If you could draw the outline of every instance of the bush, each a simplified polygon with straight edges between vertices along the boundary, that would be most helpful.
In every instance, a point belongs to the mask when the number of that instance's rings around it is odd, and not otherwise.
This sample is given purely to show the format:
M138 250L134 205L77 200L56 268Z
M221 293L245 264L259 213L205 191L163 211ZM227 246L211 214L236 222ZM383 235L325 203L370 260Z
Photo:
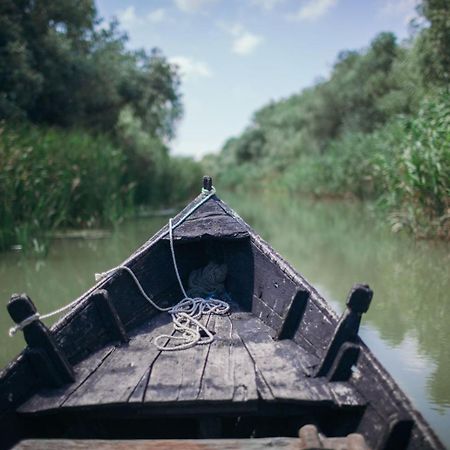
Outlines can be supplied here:
M3 125L0 130L0 248L5 248L14 243L24 244L28 237L61 227L88 227L111 222L123 213L129 194L129 188L121 184L124 157L120 149L113 146L109 140L101 136L93 137L83 131L63 131L50 128L42 129L31 126L23 126L16 128Z
M417 116L398 120L403 132L396 137L397 143L396 151L386 152L378 158L375 168L381 175L384 191L390 194L383 197L395 213L392 217L394 226L398 229L405 225L418 234L423 234L429 229L433 230L444 237L449 237L450 209L450 96L448 92L441 92L440 95L425 99Z

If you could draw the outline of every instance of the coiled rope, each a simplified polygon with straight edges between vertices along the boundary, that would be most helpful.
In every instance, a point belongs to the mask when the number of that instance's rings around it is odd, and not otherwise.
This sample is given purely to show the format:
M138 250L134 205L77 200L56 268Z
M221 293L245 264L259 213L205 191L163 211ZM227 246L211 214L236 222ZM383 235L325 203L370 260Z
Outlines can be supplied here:
M213 314L222 315L227 313L231 307L227 302L207 296L207 298L189 296L183 285L176 260L173 238L173 230L180 225L194 212L216 193L213 186L211 190L202 189L204 198L185 213L174 226L172 217L169 219L168 230L161 234L160 239L168 234L172 259L175 272L179 285L184 297L180 302L171 307L163 308L156 304L147 294L133 271L125 265L120 265L100 274L96 273L94 277L97 281L115 272L124 271L130 275L144 298L156 309L162 312L167 312L171 315L175 332L181 333L181 335L170 334L172 335L163 334L156 337L154 342L156 347L162 351L170 351L187 349L197 345L210 344L215 337L200 321L203 316ZM210 263L202 270L192 272L189 283L193 285L191 291L197 292L202 290L202 284L216 292L225 279L226 267ZM10 329L8 335L13 336L16 332L36 320L49 318L76 306L80 299L76 300L56 310L43 315L36 313ZM172 346L167 345L173 340L182 342ZM165 339L165 344L160 344L161 339Z

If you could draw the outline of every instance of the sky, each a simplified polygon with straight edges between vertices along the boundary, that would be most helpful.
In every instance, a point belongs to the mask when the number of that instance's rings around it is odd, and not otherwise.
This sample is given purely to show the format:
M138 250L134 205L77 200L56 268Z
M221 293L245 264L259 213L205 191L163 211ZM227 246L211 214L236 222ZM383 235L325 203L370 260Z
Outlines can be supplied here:
M271 101L281 99L312 85L320 79L328 76L338 53L343 50L364 49L380 31L393 31L400 41L408 37L408 24L415 15L416 0L95 0L100 15L107 21L115 17L129 36L128 48L133 49L159 47L168 60L178 65L182 78L181 90L184 107L184 117L178 126L176 139L170 143L172 153L199 158L208 153L217 152L228 138L239 134L250 122L254 112Z

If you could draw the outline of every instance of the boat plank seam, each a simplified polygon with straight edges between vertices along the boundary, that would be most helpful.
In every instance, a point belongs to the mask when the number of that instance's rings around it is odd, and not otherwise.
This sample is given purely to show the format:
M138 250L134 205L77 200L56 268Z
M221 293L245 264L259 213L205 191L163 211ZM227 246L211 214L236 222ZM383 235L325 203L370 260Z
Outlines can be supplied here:
M194 361L201 362L203 368L203 364L206 358L205 348L209 347L212 344L197 346L177 352L162 352L151 370L147 386L144 397L144 403L163 402L175 402L179 400L195 400L200 384L200 379L195 380L195 374L200 375L203 369L198 373L198 365L196 368ZM187 378L189 380L188 391L185 393L180 390ZM204 326L208 325L209 316L205 316L201 319ZM194 382L198 384L197 388L193 386ZM194 373L194 376L189 376L189 372ZM192 391L196 391L194 396Z
M201 380L201 384L197 399L202 400L232 400L234 387L234 382L230 382L230 374L233 368L231 358L232 334L231 325L227 316L214 316L214 326L215 338L209 349Z
M152 345L153 339L152 331L169 331L171 328L171 323L167 323L167 318L160 314L146 326L147 330L140 334L133 336L129 343L116 348L113 357L108 359L107 363L101 367L80 392L80 389L66 402L67 406L76 406L97 404L99 400L103 403L113 403L125 401L136 386L139 381L158 352L156 348Z
M131 393L126 402L132 403L137 402L144 402L145 395L150 378L152 370L158 359L163 352L159 350L156 356L151 363ZM172 328L170 335L174 335L176 331ZM166 345L169 339L167 338L164 343L164 340L162 345Z

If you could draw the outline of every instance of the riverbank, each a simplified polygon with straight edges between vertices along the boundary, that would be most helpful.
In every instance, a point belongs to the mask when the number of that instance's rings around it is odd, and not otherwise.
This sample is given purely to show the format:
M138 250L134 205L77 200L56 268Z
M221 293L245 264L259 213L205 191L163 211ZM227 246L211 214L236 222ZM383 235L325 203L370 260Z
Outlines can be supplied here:
M143 207L164 208L183 201L197 193L201 172L199 165L189 158L170 157L167 149L158 142L142 141L138 150L128 142L127 146L119 144L106 135L88 133L82 130L62 129L24 124L14 126L1 124L0 132L0 251L15 246L44 253L48 248L49 236L57 230L65 228L76 229L91 229L101 227L109 227L134 214Z
M450 240L450 93L442 90L439 95L431 95L422 100L417 113L409 116L398 116L385 125L370 133L348 132L330 141L322 152L297 151L298 155L289 161L276 161L272 156L238 163L229 156L233 151L235 159L237 150L244 140L244 135L230 144L231 149L226 147L216 159L205 161L205 168L218 171L219 184L230 189L273 190L291 194L313 196L317 198L353 198L369 202L378 210L377 219L389 224L393 231L407 231L418 238ZM285 142L277 151L281 154L289 144Z
M422 2L420 13L426 21L407 40L399 41L393 33L383 32L376 36L366 48L340 51L328 77L288 97L271 102L254 112L249 125L238 135L227 140L218 155L204 157L204 165L220 177L221 184L231 188L242 185L300 194L306 193L318 196L350 196L375 203L383 218L394 231L405 230L419 238L450 239L450 68L449 13L439 2Z

